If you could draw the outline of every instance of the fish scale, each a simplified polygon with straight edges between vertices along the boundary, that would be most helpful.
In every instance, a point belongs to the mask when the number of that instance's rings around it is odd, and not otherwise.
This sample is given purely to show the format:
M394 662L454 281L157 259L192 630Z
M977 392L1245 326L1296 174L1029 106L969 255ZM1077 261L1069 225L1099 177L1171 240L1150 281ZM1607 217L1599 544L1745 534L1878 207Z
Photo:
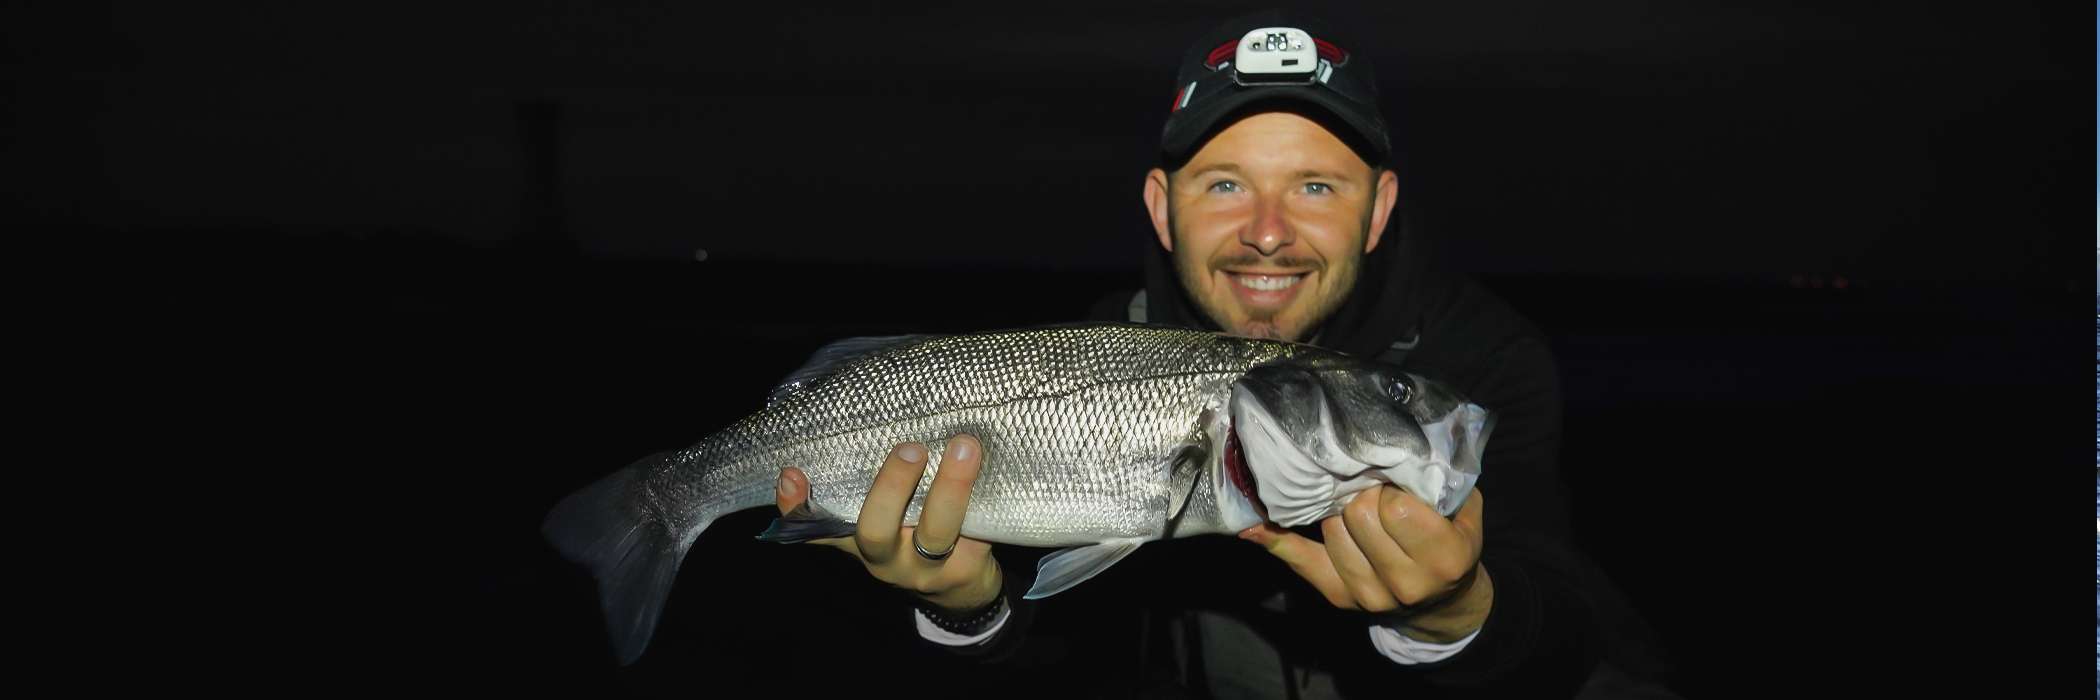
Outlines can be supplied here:
M920 442L933 454L904 519L915 525L950 435L969 432L983 444L986 455L961 532L970 537L1033 546L1063 546L1163 532L1166 518L1166 469L1179 441L1191 431L1197 414L1223 405L1231 381L1255 364L1291 357L1305 346L1240 339L1181 329L1129 326L1100 326L981 336L950 336L864 359L660 464L646 480L652 492L677 495L663 505L679 529L690 529L724 513L773 503L772 484L780 468L794 465L810 476L812 501L851 522L886 455L898 442ZM1061 520L1043 521L1046 512L1061 513ZM812 437L816 425L829 428Z
M1385 370L1305 345L1138 324L1084 324L979 334L846 339L827 347L781 385L765 408L681 451L648 457L569 496L550 513L542 530L562 553L594 570L615 646L623 663L632 662L646 645L685 550L719 515L773 504L777 475L784 466L800 467L810 481L806 504L776 521L762 538L793 542L848 535L882 463L895 444L917 441L931 453L902 521L915 526L951 436L969 433L984 446L960 533L994 543L1067 548L1044 559L1030 597L1053 594L1088 578L1152 539L1238 531L1265 518L1250 486L1269 483L1230 469L1247 460L1225 458L1242 407L1261 430L1259 465L1286 464L1303 472L1276 474L1296 518L1317 517L1385 476L1319 473L1322 460L1383 467L1349 459L1342 446L1415 469L1431 456L1418 422L1438 416L1407 416L1406 400L1366 383L1397 381ZM1446 414L1456 395L1426 391ZM1335 426L1330 413L1366 412ZM1322 436L1347 431L1347 446Z

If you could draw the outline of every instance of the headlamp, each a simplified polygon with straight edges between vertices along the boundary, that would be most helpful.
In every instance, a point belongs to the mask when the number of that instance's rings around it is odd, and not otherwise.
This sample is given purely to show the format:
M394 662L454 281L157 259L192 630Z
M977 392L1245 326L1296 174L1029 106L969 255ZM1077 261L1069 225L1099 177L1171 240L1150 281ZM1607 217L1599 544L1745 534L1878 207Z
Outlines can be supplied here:
M1270 10L1235 19L1207 34L1190 47L1176 73L1177 90L1161 140L1162 163L1178 168L1222 125L1254 110L1279 108L1277 103L1298 102L1329 114L1336 119L1314 118L1338 135L1368 163L1379 164L1390 154L1390 142L1378 108L1377 86L1368 57L1352 57L1342 33L1315 17L1286 10Z
M1237 42L1231 67L1235 73L1235 82L1241 85L1309 85L1318 82L1325 67L1318 53L1316 41L1303 30L1287 27L1258 28L1247 33Z

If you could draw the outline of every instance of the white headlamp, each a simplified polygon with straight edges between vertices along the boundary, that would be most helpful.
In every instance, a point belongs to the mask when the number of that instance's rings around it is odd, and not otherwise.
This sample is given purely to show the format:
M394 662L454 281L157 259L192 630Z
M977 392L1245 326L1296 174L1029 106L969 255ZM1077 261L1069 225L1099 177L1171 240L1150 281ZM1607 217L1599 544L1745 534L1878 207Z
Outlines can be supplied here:
M1236 72L1236 80L1240 85L1309 84L1317 82L1317 74L1322 67L1315 40L1303 30L1287 27L1257 28L1243 36L1237 45L1232 65Z

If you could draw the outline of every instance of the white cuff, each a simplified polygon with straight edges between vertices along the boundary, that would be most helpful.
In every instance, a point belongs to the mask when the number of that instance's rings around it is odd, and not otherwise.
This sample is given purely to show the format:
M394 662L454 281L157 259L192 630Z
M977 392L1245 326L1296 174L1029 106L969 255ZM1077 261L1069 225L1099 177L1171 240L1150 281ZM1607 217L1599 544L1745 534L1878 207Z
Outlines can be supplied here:
M1374 625L1368 628L1373 647L1383 656L1401 665L1413 665L1437 662L1457 654L1479 635L1479 630L1455 642L1444 644L1421 641L1404 636L1392 628ZM922 630L931 624L923 623Z
M988 640L1001 629L1011 614L1011 605L1006 605L989 629L976 635L968 636L943 630L932 622L923 612L915 608L912 612L919 635L928 641L947 646L967 646L980 644Z

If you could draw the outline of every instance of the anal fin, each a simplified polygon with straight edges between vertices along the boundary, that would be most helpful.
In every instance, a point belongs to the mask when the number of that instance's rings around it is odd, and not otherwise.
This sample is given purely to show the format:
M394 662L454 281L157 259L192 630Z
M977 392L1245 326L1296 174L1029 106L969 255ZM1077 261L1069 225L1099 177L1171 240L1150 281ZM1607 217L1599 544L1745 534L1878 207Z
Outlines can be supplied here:
M1148 538L1131 537L1111 539L1097 544L1067 548L1046 556L1039 563L1036 581L1024 598L1033 600L1053 595L1094 577L1139 548Z
M806 500L786 514L778 518L763 532L756 537L760 540L793 544L828 538L849 537L855 533L856 525L837 516L810 500Z

